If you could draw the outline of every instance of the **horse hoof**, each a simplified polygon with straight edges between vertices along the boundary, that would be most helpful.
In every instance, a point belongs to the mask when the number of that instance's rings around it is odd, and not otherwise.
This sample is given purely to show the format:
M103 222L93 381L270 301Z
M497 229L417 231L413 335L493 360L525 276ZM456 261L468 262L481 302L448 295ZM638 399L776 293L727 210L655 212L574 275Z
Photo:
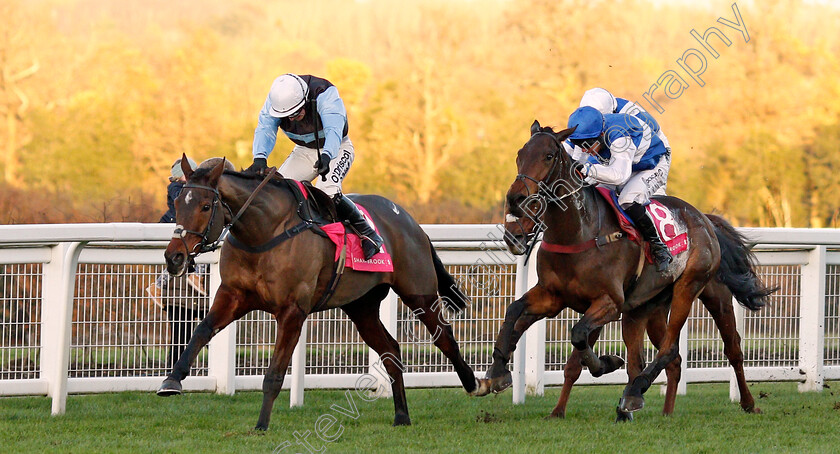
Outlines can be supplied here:
M394 427L401 426L407 426L411 425L410 419L408 415L406 414L396 414L395 417L393 425Z
M471 396L476 397L482 397L487 395L491 393L491 384L489 379L476 379L476 387L474 391L467 393Z
M623 412L632 412L640 410L644 407L644 398L641 396L623 396L620 401L618 408Z
M182 394L182 387L180 381L170 379L166 379L157 391L157 395L165 397L171 396L178 395Z
M561 419L565 419L565 414L560 412L557 413L553 412L547 416L546 416L542 419L546 420Z
M619 405L616 409L616 413L617 415L616 419L616 423L625 422L632 422L633 420L633 413L627 412L622 411Z
M504 375L490 379L491 383L491 388L492 392L497 394L502 392L508 388L512 385L512 376L511 372L506 370Z
M604 368L601 372L601 375L607 374L619 369L624 365L624 360L618 356L610 355L604 355L599 357L599 359L603 364Z
M266 432L268 427L265 425L257 424L254 428L255 431Z

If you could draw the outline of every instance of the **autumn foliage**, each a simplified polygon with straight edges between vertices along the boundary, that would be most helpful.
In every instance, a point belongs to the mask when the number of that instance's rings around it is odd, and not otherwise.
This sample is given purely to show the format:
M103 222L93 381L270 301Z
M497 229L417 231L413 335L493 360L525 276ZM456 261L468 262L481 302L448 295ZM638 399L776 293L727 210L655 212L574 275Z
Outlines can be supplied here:
M548 125L563 126L584 90L598 85L637 102L655 114L670 139L674 155L668 191L707 211L717 210L739 225L824 227L838 225L838 169L840 165L840 37L829 24L840 24L840 11L825 2L765 1L736 4L748 36L718 20L736 21L733 2L594 1L522 0L355 1L149 0L5 0L0 3L0 75L1 222L155 221L165 209L165 188L170 164L183 152L197 160L223 155L240 167L249 166L255 119L273 78L283 73L317 74L336 84L347 106L356 159L345 185L346 192L378 193L393 198L414 212L421 222L500 222L504 195L515 174L515 155L535 118ZM669 70L684 79L668 97L664 83L654 95L661 113L644 96ZM279 165L291 149L291 142L281 138L268 164ZM713 26L727 38L707 38L717 57L692 35L704 35ZM699 83L678 61L696 69L704 64L692 48L706 59Z

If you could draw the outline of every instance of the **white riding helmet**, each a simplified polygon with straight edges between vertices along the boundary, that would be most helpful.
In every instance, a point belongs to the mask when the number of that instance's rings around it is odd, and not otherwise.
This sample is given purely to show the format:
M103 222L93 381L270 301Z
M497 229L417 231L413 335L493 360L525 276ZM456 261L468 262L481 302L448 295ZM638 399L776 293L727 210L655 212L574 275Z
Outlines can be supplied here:
M617 104L615 97L605 89L601 88L592 88L585 92L581 99L579 107L583 107L588 106L596 109L603 114L611 114L615 111Z
M304 104L308 93L309 87L299 76L292 74L284 74L274 80L269 93L270 105L269 113L272 117L283 118L288 117L297 112Z
M181 167L181 158L178 158L172 165L170 170L171 174L170 179L178 179L184 176L183 171ZM188 157L187 159L189 164L190 168L194 170L197 168L196 162L192 159Z

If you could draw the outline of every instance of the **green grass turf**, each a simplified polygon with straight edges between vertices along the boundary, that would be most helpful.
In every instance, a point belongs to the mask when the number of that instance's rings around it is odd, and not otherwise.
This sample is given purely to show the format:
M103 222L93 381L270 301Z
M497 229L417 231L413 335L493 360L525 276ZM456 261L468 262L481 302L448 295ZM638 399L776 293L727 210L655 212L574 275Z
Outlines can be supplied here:
M574 389L565 420L544 420L559 396L559 388L548 388L544 397L528 397L524 405L512 405L511 393L472 399L459 389L419 389L407 391L412 427L392 427L393 405L390 397L368 402L352 393L358 415L356 419L340 413L333 405L351 409L344 390L306 391L304 408L288 409L288 392L282 392L276 403L268 433L253 431L261 402L261 393L242 392L230 397L204 393L188 393L180 397L160 398L151 393L127 393L69 396L65 416L50 417L50 400L45 397L0 398L0 453L40 452L213 452L270 453L287 440L295 445L277 452L311 452L296 443L295 434L308 432L313 452L355 452L551 453L692 452L702 453L789 452L840 452L840 383L832 381L822 393L798 393L794 383L755 383L750 387L763 413L753 416L742 412L737 404L728 400L728 384L689 384L687 396L678 396L675 414L668 418L660 415L663 399L656 384L647 394L647 404L632 423L614 424L615 406L623 388L616 386L580 386ZM319 417L330 414L338 421L325 434L336 439L326 443L313 433Z

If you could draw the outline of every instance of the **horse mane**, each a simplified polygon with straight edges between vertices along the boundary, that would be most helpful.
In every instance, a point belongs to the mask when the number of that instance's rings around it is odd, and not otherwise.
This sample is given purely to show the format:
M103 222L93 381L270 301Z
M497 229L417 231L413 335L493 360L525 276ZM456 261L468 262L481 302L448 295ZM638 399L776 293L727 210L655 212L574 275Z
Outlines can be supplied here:
M232 176L241 179L258 183L262 181L265 177L255 173L242 171L234 171L225 169L222 174L225 175ZM190 177L190 180L201 180L207 177L209 173L214 169L211 168L197 168ZM268 184L281 188L287 187L285 181L289 179L283 178L278 174L268 183Z

